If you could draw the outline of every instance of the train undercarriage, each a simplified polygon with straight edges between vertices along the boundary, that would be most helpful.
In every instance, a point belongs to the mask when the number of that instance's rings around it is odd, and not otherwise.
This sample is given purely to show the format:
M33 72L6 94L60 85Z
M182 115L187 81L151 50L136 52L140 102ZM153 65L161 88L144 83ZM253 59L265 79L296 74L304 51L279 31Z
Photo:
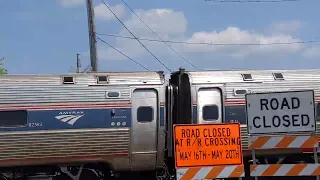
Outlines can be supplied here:
M15 167L1 168L1 175L0 180L99 180L112 179L113 177L109 168L103 164L84 164L86 165L81 164L77 165L55 165L35 166Z
M157 179L161 180L168 179L172 179L166 174L167 170L162 170L158 172L153 171L143 172L115 172L110 169L106 164L101 163L83 164L61 165L28 166L20 167L12 167L0 168L0 180L125 180L129 179L150 180Z
M114 172L107 164L101 163L92 163L90 164L80 164L58 165L31 166L17 167L12 167L0 168L0 180L116 180L135 179L144 180L142 179L151 180L171 180L175 179L174 172L171 170L175 167L170 167L164 166L160 171L144 172ZM272 155L268 156L256 156L255 164L289 164L310 163L314 163L314 157L313 153L304 153L302 154L284 154L280 156L276 156ZM259 177L259 180L270 180L274 179L281 180L296 180L300 179L307 180L315 179L315 177ZM241 179L246 180L254 180L254 177L249 177L250 171L250 164L253 164L253 160L249 157L245 157L244 161L246 176Z
M12 167L0 168L0 180L62 180L95 180L138 179L146 179L150 180L154 179L161 180L168 180L175 179L174 173L175 172L171 170L174 169L174 165L169 167L165 166L157 172L114 172L107 164L101 163L92 163L88 164L79 164L57 165L45 165L16 167ZM273 154L267 155L256 155L256 164L285 164L314 163L314 153L305 153L283 154L279 154L277 155ZM254 164L253 163L252 157L247 154L244 158L245 167L246 173L246 177L242 178L245 180L250 180L255 178L249 176L250 172L250 164ZM259 177L259 180L269 179L267 180L276 179L314 179L314 177ZM169 162L174 160L172 158ZM167 163L168 165L173 163Z

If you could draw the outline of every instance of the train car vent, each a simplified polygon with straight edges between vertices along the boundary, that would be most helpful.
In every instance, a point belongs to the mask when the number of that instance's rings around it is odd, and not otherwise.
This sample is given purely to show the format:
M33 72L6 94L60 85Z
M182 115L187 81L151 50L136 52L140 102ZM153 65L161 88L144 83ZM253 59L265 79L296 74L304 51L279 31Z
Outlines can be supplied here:
M65 84L75 84L74 77L72 76L64 76L66 77L62 77L62 83Z
M235 90L234 93L234 95L243 95L247 93L247 91L242 89L238 89L240 90Z
M108 83L108 77L106 76L97 76L97 84L104 84Z
M273 73L274 79L277 80L284 80L284 78L282 74L283 73Z
M243 80L246 81L253 81L252 75L250 74L242 74Z

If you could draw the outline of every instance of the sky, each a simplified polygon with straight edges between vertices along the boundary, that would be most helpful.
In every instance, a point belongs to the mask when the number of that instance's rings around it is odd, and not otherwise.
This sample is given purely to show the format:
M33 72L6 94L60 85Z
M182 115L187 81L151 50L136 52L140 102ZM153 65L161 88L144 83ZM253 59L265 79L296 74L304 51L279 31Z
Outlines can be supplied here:
M232 3L214 2L206 0L124 0L132 10L160 37L164 40L176 41L184 43L171 43L140 41L153 53L151 54L134 39L118 38L104 35L106 34L129 37L133 37L107 8L101 0L93 0L94 4L96 31L99 37L132 59L153 71L169 71L156 60L158 59L172 71L178 70L181 66L188 70L231 69L320 69L320 39L320 0L305 0L273 3L269 2L261 3ZM4 59L4 66L10 74L52 74L73 73L76 66L76 54L80 53L82 69L90 65L87 15L86 0L3 0L0 3L0 57ZM146 70L99 40L97 40L99 71L139 71ZM141 38L159 40L130 10L121 0L105 0L117 16L136 37ZM189 44L191 43L208 43L206 44ZM275 43L286 43L280 45ZM189 61L191 65L185 61Z

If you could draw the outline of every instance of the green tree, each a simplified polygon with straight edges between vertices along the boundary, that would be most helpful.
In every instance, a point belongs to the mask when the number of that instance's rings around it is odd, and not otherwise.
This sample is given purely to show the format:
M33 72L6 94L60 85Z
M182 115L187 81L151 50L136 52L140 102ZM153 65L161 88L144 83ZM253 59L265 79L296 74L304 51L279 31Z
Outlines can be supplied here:
M3 58L1 59L0 60L0 75L5 74L7 74L7 70L1 66L3 66L3 60L5 58Z

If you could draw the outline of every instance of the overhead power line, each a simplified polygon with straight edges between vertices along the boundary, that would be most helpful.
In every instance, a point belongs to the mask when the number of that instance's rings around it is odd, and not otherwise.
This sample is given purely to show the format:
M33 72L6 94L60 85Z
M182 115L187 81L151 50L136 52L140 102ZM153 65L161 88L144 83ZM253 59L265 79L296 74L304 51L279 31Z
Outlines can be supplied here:
M109 10L116 18L124 27L140 44L140 45L144 47L144 49L148 51L157 61L169 71L172 72L168 67L153 54L139 39L130 31L127 27L118 17L111 9L108 5L104 0L101 0L104 4Z
M297 2L302 0L204 0L208 2L221 3L274 3L289 2Z
M302 41L284 42L263 43L217 43L199 42L190 42L182 41L162 40L143 38L137 38L138 39L141 41L160 42L162 43L163 41L167 43L183 44L196 45L200 45L219 46L260 46L281 45L285 45L302 44L315 43L319 43L320 41L320 40L314 40ZM132 39L136 40L137 39L135 38L127 36L123 36L111 34L96 33L99 35L125 39Z
M166 45L175 53L186 62L193 67L196 68L196 66L192 64L192 63L187 60L176 51L168 44L154 31L150 28L151 27L147 25L134 11L124 0L122 0L122 1L135 16L150 30L154 35L158 37L161 41L162 42Z
M99 37L96 38L98 39L102 42L106 44L111 48L118 52L122 55L126 57L127 58L140 66L145 69L149 71L149 69L133 59L126 55L122 52L116 48L114 47L110 44L105 41Z
M144 66L140 63L136 61L130 57L126 55L122 52L110 44L105 41L99 37L97 37L97 39L106 44L110 47L118 52L127 58L140 66L148 71L150 71L150 69L148 69L148 68ZM165 82L166 80L169 84L169 81L165 79Z

